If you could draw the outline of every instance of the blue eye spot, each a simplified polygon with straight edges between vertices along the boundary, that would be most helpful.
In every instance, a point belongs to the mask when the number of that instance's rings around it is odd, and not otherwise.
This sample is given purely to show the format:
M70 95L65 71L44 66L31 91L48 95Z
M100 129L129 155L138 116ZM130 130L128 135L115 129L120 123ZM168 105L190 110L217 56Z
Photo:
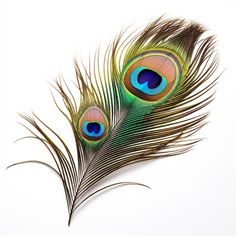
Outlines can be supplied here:
M101 131L101 127L99 123L95 122L91 122L87 124L87 129L89 133L95 132L96 134L99 133L100 129Z
M159 94L166 88L167 84L167 80L162 76L155 71L143 66L142 66L133 70L131 74L131 83L133 87L139 90L145 94L150 95L155 95Z
M87 122L87 121L82 124L82 129L85 135L89 138L99 138L104 134L105 130L105 128L103 124L99 122Z
M147 69L143 69L143 70L139 72L138 77L138 81L141 85L142 84L146 82L148 82L147 85L150 89L153 89L158 87L158 85L159 87L162 81L162 77L159 74L154 71Z

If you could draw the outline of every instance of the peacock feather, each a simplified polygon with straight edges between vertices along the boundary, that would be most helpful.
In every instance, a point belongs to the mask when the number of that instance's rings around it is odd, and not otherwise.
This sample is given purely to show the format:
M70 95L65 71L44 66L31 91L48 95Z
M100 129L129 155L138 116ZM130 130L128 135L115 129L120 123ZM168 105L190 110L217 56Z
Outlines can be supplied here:
M72 216L76 209L93 195L110 187L129 184L148 186L134 182L118 182L99 189L95 188L102 179L117 170L131 164L143 161L182 154L190 150L197 141L201 140L192 137L199 129L205 125L208 112L204 109L213 99L214 93L212 89L216 83L217 77L211 78L219 64L214 47L215 43L214 36L201 37L206 30L201 24L180 19L165 19L161 17L147 25L140 33L136 31L126 36L126 31L120 33L108 47L102 58L99 49L95 55L94 60L87 69L75 60L76 84L79 93L73 93L63 78L56 80L54 87L61 97L65 108L60 107L57 99L53 98L56 106L69 123L73 133L76 149L76 155L73 155L65 140L35 114L21 116L27 123L26 127L31 134L27 136L38 140L46 147L54 161L55 167L39 160L32 160L16 163L10 166L27 163L37 163L47 166L57 174L61 180L64 188L69 214L69 225Z

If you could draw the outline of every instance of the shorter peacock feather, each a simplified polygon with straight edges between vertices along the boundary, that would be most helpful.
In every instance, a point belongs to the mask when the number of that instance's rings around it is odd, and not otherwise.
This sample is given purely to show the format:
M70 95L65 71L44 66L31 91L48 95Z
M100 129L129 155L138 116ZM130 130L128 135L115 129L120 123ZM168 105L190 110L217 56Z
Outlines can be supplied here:
M215 41L213 36L201 37L205 31L204 27L194 22L190 22L180 19L167 19L159 18L151 23L140 32L124 36L125 32L120 33L107 49L102 59L99 49L88 69L81 70L79 65L75 60L76 83L79 93L73 93L65 81L60 77L54 87L61 96L65 109L60 107L57 100L53 97L56 106L69 123L73 133L77 152L74 156L64 140L50 127L34 114L21 116L30 126L25 126L32 135L26 137L38 139L49 151L55 163L55 167L38 160L25 161L13 164L37 163L47 166L59 176L64 188L69 215L69 225L74 211L92 196L97 193L111 187L130 184L148 186L134 182L121 182L112 184L96 190L98 182L115 171L130 164L153 159L177 155L188 152L198 140L191 137L205 124L208 113L203 110L213 99L214 92L212 90L218 77L212 78L219 63L214 48ZM60 143L60 148L49 134L52 133L56 141Z

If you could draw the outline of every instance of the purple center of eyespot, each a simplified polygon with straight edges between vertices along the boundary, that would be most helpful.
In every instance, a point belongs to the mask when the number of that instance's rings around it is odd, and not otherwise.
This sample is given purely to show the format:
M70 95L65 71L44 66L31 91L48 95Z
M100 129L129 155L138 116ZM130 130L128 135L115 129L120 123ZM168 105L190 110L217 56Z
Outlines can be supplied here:
M87 124L87 129L89 133L93 133L92 132L96 133L96 134L100 132L101 128L100 124L96 122L91 122Z
M139 72L138 77L138 81L141 85L142 84L146 82L148 82L148 88L152 89L156 88L160 85L162 81L162 77L157 73L154 71L147 69L143 69L143 70Z

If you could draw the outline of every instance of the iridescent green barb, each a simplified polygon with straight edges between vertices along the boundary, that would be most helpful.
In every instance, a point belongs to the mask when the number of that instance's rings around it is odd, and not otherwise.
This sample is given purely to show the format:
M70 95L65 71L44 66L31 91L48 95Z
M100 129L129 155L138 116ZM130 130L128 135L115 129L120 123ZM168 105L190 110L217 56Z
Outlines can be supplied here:
M79 92L74 95L64 80L60 77L54 87L61 96L65 106L63 110L53 96L56 106L68 121L73 132L77 152L75 157L64 140L53 129L48 126L35 114L31 116L21 115L27 122L31 128L25 126L31 134L29 137L34 138L43 143L50 153L55 163L55 167L38 160L24 161L13 165L28 163L36 163L45 165L58 174L63 184L69 213L69 225L72 216L76 209L96 193L111 187L130 184L148 186L134 182L119 182L98 189L94 187L98 182L115 171L130 164L162 157L178 155L187 152L201 139L193 139L192 135L198 131L206 122L207 113L203 109L214 99L212 89L216 82L217 77L211 78L219 64L215 53L213 36L201 37L205 31L204 27L194 22L190 22L180 19L167 19L159 18L151 23L139 33L132 33L125 38L126 32L121 32L107 49L103 58L99 49L94 58L94 62L90 64L88 69L81 70L79 65L75 60L76 84ZM59 147L54 140L60 143ZM52 138L48 133L53 134Z

